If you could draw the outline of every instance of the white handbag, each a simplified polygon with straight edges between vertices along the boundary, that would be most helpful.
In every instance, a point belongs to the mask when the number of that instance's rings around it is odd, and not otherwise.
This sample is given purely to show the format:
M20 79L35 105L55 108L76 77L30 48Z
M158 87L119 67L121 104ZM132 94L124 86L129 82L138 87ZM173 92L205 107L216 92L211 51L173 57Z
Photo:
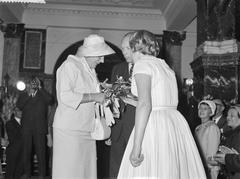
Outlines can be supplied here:
M106 120L104 114L104 107L101 105L97 103L95 105L95 118L93 131L91 133L91 137L96 140L104 140L110 137L111 133L111 128L108 126L107 125Z

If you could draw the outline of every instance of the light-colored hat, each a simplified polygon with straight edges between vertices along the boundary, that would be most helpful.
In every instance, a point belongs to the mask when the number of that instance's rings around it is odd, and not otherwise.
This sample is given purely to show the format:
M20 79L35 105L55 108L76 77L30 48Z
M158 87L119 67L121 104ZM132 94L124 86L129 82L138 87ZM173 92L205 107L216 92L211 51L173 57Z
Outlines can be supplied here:
M106 44L103 37L96 34L92 34L90 35L84 39L83 45L80 47L79 48L77 53L81 56L90 56L88 57L97 56L102 56L109 55L115 53L113 49Z
M198 110L199 108L202 103L206 103L210 108L212 113L209 115L213 116L215 114L216 106L216 105L213 101L209 100L204 100L200 101L198 105Z

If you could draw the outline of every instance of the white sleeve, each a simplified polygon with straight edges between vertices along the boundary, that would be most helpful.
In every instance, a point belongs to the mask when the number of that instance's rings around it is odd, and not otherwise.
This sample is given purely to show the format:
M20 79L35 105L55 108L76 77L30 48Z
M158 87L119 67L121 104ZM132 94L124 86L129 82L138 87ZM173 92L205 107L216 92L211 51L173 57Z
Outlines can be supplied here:
M133 71L133 75L138 74L143 74L150 75L151 77L152 71L152 70L149 64L143 61L139 61L141 62L137 62L134 66Z
M57 87L59 92L59 96L62 103L66 105L75 109L77 109L83 97L83 93L81 93L74 91L76 83L76 80L80 78L81 81L81 75L78 75L79 72L74 63L69 62L64 64L59 72L58 71L57 78L58 85Z
M220 142L220 131L218 127L214 125L210 125L212 126L209 126L207 130L208 130L208 138L207 147L206 154L206 158L209 157L210 157L216 154L217 153Z

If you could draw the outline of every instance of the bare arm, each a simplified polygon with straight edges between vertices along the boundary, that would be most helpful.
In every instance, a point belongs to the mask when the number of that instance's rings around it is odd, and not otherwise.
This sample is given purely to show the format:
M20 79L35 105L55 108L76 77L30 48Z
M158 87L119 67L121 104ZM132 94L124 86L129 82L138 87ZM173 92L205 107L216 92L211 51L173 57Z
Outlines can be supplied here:
M133 99L126 97L121 97L122 100L126 103L135 107L137 106L137 101Z
M137 74L134 76L136 81L138 94L138 102L136 107L135 124L134 143L132 151L130 158L132 165L136 167L140 165L143 159L141 156L141 149L142 143L144 136L145 131L149 118L150 113L152 109L151 92L151 78L149 75L143 74Z
M217 153L219 144L220 144L220 131L218 127L216 126L209 126L208 131L208 136L209 142L208 140L207 147L205 152L206 154L205 158L211 157Z

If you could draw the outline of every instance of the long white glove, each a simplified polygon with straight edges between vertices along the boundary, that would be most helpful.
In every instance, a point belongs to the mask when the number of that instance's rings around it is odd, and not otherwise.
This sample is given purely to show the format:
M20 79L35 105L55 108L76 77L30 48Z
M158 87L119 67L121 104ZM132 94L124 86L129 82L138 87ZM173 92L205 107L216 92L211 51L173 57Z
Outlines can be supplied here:
M107 126L113 126L111 125L115 124L115 119L114 121L113 115L109 107L103 106L103 110L105 115L105 118Z
M53 145L53 141L50 134L47 134L47 146L51 148Z
M113 111L113 117L116 118L120 118L120 114L119 107L120 109L119 99L117 98L115 98L113 104L113 109L112 107Z

